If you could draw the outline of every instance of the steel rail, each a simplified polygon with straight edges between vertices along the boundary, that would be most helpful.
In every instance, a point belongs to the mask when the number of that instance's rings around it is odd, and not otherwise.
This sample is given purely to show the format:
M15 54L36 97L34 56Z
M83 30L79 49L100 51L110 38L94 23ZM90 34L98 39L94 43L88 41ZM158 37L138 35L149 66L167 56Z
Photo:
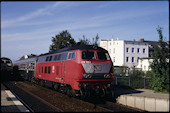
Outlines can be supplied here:
M65 112L63 110L51 104L45 100L34 94L30 92L25 89L21 88L23 87L15 86L19 88L30 95L39 100L43 103L47 105L56 111L61 112Z

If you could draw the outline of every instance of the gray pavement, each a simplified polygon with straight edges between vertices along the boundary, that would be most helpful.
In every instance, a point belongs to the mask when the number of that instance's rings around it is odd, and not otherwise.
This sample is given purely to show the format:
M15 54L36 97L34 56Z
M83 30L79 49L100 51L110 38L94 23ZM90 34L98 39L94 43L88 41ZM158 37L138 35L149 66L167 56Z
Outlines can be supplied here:
M167 93L162 93L154 92L153 90L145 89L138 89L132 90L134 89L129 89L117 87L116 86L114 90L115 92L115 96L117 97L121 95L130 95L134 96L132 95L136 96L147 97L156 98L165 99L169 99L169 94Z
M29 112L29 111L15 96L10 92L12 91L9 91L1 82L1 112Z

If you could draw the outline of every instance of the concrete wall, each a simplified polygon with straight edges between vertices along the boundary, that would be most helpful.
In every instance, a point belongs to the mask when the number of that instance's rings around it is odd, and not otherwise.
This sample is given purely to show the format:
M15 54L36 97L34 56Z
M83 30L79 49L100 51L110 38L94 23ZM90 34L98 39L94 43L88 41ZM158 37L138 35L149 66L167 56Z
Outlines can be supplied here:
M126 95L122 95L117 98L117 103L132 107L137 108L142 110L155 112L156 110L156 112L161 111L162 113L162 111L166 112L169 111L169 100L167 99L154 98L142 97L136 96Z

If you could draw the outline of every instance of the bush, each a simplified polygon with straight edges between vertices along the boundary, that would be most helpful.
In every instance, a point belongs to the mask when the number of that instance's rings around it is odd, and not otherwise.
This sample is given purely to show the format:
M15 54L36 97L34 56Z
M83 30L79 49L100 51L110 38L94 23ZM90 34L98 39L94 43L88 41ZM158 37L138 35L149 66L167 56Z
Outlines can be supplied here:
M131 87L135 89L138 88L143 88L144 86L144 78L143 78L145 74L143 73L145 72L141 71L133 69L133 70L129 75L131 82L130 80L131 84Z

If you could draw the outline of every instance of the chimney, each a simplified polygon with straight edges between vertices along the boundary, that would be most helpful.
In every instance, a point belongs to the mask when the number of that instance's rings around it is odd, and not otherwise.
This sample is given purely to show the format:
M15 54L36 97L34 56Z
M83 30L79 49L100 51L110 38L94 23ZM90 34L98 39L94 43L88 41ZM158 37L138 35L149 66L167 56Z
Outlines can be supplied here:
M138 41L140 42L144 42L144 38L143 38Z

